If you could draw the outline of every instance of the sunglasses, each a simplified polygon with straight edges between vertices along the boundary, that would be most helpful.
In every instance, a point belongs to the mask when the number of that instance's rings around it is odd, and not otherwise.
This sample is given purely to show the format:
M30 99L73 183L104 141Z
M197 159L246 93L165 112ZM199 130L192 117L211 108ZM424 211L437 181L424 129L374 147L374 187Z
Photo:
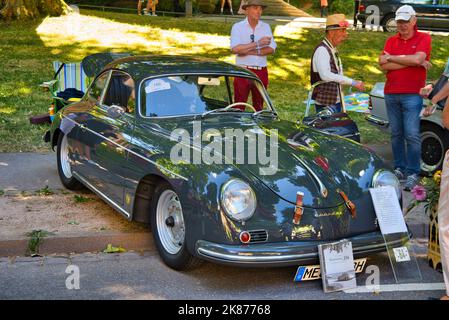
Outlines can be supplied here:
M250 36L251 42L254 42L255 38L254 34L251 34Z

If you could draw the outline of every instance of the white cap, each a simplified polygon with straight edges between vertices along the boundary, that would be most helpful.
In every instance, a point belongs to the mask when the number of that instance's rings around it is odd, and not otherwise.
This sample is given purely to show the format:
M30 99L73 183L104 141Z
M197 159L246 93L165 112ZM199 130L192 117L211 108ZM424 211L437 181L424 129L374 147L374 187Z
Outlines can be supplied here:
M412 6L408 5L403 5L397 9L395 19L397 21L399 20L408 21L412 18L411 17L416 15L416 13Z

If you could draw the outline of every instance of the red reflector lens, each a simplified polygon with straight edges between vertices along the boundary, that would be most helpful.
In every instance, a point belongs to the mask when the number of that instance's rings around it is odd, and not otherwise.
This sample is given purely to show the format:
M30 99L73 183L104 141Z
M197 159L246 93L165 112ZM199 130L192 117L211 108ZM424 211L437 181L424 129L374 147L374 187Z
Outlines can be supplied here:
M365 10L365 6L362 4L360 4L359 7L359 12L364 12Z
M245 231L240 234L240 241L243 243L249 243L251 239L251 237L249 233Z

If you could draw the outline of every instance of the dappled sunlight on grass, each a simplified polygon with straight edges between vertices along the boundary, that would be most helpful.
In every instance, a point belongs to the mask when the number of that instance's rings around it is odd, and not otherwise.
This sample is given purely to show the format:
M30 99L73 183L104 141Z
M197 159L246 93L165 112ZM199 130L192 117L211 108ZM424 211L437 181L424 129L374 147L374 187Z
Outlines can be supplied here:
M0 106L0 113L5 114L12 114L16 112L16 108L15 108L11 106L6 106L4 107Z
M138 49L144 52L162 54L203 54L210 52L219 48L228 50L229 46L229 37L195 32L183 32L175 29L167 30L150 26L142 26L131 24L115 22L110 20L101 18L76 14L71 14L67 16L46 18L36 31L46 45L50 47L56 47L62 44L68 44L76 42L93 46L100 48L110 48L116 51L125 51L131 49Z

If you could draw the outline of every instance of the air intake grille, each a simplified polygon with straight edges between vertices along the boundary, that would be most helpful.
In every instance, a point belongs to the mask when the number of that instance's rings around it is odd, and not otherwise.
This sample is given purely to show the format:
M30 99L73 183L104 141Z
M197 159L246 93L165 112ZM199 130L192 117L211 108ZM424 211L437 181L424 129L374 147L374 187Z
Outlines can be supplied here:
M268 234L266 230L254 230L252 231L248 231L251 237L250 243L258 243L267 241L268 237Z

